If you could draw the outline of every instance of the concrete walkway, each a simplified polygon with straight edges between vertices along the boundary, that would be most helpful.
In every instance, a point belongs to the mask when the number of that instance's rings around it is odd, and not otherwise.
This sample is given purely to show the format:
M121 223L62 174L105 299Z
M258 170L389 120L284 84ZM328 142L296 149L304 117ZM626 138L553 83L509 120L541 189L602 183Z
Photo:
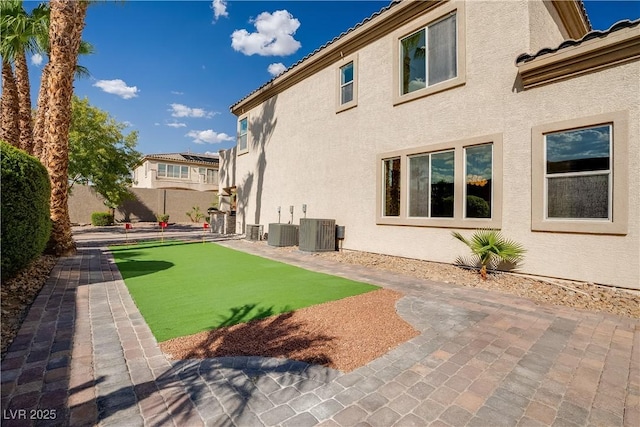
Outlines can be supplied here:
M296 361L256 357L242 357L181 361L170 361L164 356L132 300L104 242L123 240L124 234L119 232L106 234L76 233L79 246L77 255L59 260L2 363L2 425L199 426L249 426L272 425L295 426L366 426L482 426L495 425L520 426L640 426L640 320L536 304L528 300L489 291L457 287L328 261L307 253L278 250L259 243L231 239L217 243L314 270L378 284L406 293L396 306L399 314L422 334L349 374ZM202 239L202 233L197 229L176 230L172 237ZM207 234L206 240L215 240L218 236Z

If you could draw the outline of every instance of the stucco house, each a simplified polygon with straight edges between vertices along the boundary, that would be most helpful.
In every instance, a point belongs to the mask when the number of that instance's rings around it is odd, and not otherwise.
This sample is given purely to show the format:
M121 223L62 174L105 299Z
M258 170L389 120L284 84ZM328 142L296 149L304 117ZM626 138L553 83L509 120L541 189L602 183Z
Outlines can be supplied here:
M179 189L214 192L218 192L218 180L219 160L218 155L209 155L186 153L168 153L164 154L150 154L143 157L140 164L133 172L133 188Z
M294 206L294 223L303 216L302 205L306 205L308 218L330 218L345 226L344 248L450 263L468 250L451 236L453 230L469 236L476 228L496 228L528 249L521 272L640 289L640 21L619 23L605 32L593 32L581 1L539 1L404 1L393 3L304 58L274 79L230 107L238 119L237 146L220 153L220 187L237 191L237 227L278 222L278 207Z

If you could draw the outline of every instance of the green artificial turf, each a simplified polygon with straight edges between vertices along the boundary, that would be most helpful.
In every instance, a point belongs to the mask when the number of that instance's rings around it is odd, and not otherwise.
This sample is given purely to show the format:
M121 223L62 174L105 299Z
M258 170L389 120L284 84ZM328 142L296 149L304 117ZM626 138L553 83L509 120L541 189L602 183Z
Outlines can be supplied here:
M216 244L161 242L152 242L133 246L118 246L110 248L131 295L156 338L159 342L212 329L249 321L359 294L374 290L376 286L315 272L230 249Z

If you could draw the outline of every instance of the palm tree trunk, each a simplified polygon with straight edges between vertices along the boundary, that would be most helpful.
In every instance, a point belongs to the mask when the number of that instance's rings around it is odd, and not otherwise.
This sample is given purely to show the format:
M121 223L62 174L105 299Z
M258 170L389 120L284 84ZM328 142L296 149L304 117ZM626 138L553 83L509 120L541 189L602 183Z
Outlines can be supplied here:
M19 144L20 148L30 154L32 154L33 141L32 114L31 107L30 86L28 70L26 58L24 51L16 53L15 64L15 72L17 91L19 106L19 129L20 133Z
M47 156L44 150L45 146L45 124L48 113L48 94L47 87L50 71L50 64L48 61L42 71L41 82L38 97L36 115L33 131L33 155L40 159L41 163L46 166L46 162Z
M87 5L86 1L66 0L50 0L50 73L48 81L49 113L46 122L46 149L48 158L47 165L51 181L51 216L53 227L49 244L49 250L58 255L64 256L74 254L76 247L72 237L68 206L69 131L71 120L71 106L73 91L73 82L78 53Z
M18 116L19 108L18 93L16 83L10 63L3 59L2 64L2 83L3 89L2 96L0 101L2 114L0 121L0 139L1 139L16 147L19 147L19 123Z

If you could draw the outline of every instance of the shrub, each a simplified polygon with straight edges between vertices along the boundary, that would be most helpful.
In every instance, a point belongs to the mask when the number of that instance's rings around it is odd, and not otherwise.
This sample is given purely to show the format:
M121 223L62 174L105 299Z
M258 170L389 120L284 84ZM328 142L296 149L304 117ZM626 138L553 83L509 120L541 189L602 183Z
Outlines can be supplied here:
M35 158L1 140L0 142L1 166L0 188L1 200L1 272L2 278L10 278L36 258L43 252L49 239L52 226L50 218L50 181L45 167Z
M452 232L452 236L467 245L473 253L481 267L480 272L482 278L486 280L487 276L487 266L490 265L496 267L499 261L503 261L515 267L521 262L526 251L523 246L516 242L503 237L500 231L489 229L476 230L469 241L458 232Z
M171 215L165 214L157 214L156 217L158 223L163 222L168 223L170 216Z
M467 217L478 218L490 218L490 208L489 204L485 200L478 196L468 195L467 198Z
M194 206L191 211L185 213L190 218L191 222L199 223L205 216L200 210L199 206Z
M92 225L97 226L109 226L114 224L114 215L108 212L94 212L91 216Z

